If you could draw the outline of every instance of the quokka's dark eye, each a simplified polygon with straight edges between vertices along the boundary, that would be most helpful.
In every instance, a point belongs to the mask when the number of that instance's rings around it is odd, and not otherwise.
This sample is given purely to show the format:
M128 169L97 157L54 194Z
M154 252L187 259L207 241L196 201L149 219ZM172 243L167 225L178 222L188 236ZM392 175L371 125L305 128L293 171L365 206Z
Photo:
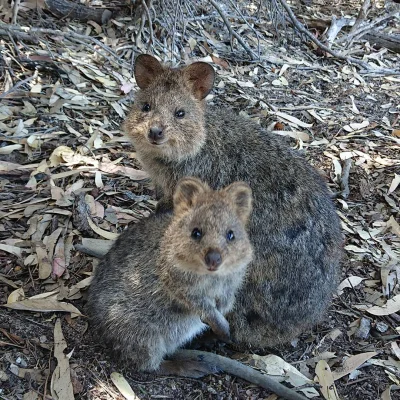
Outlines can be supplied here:
M149 112L151 109L151 107L149 103L147 103L143 105L142 110L144 112Z
M185 115L185 111L182 109L180 109L176 111L175 114L176 118L183 118Z
M227 233L226 237L228 241L233 241L235 238L235 236L232 230L229 230Z
M200 229L198 228L194 228L191 234L191 237L195 240L200 240L202 236L202 233Z

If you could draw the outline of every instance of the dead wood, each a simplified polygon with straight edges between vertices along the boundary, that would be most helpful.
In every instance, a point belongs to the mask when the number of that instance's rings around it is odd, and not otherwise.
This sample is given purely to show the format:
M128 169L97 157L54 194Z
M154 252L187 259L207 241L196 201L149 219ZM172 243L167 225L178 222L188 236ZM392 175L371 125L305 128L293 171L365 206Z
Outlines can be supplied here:
M389 35L382 32L374 30L364 35L364 39L370 42L371 45L378 49L383 47L400 54L400 35Z
M81 21L87 21L91 20L99 24L104 24L108 22L112 15L112 11L105 9L98 9L89 7L82 4L77 3L66 0L45 0L45 5L48 10L58 17L63 18L68 18L75 19Z

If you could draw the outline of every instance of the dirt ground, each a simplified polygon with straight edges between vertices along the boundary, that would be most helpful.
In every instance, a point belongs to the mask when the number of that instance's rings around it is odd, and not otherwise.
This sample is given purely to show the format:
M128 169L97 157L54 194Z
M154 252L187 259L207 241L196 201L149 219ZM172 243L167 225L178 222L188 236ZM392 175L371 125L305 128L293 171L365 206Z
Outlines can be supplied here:
M0 37L2 74L5 93L17 82L31 76L36 70L36 76L5 97L0 104L0 304L25 304L0 309L0 399L51 399L52 376L60 360L54 357L54 328L59 317L65 339L74 394L76 399L124 399L109 377L114 370L122 373L139 399L277 399L273 394L232 376L221 374L199 380L138 374L120 367L92 337L85 316L72 318L71 312L57 312L48 304L71 304L82 312L94 260L73 248L84 239L111 239L126 226L150 215L156 204L151 182L143 176L132 147L124 136L120 126L138 89L126 64L112 62L87 46L52 32L35 43L17 43ZM352 400L400 399L400 315L398 273L400 265L400 177L400 78L395 76L359 75L355 67L320 57L305 45L287 43L284 49L267 36L263 43L266 53L283 62L238 63L222 53L205 59L213 63L217 73L216 87L208 101L234 108L246 118L253 118L275 134L284 135L288 145L297 148L325 176L334 196L343 227L346 254L342 264L342 286L323 322L291 343L279 348L255 350L258 355L275 354L298 369L306 378L314 380L318 363L325 359L336 379L337 398ZM115 51L130 42L127 16L106 28L57 20L50 16L33 17L22 14L21 24L64 30L68 26L78 32L97 35ZM222 343L211 343L200 347L250 364L254 361L251 354L240 354ZM371 58L375 57L387 65L400 65L400 56L363 48ZM188 49L188 57L207 58L203 52ZM342 178L347 159L352 161L349 178ZM82 204L93 224L82 223ZM121 60L129 64L132 53L122 50ZM348 186L348 197L341 193Z

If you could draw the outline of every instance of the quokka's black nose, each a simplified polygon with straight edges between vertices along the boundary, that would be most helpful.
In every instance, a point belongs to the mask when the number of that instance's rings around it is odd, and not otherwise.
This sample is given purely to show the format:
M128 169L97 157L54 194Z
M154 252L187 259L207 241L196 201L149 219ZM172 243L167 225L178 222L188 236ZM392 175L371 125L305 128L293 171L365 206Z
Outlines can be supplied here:
M205 262L209 270L214 271L219 267L222 262L222 258L221 254L218 250L212 249L210 249L207 253L205 257Z
M153 127L151 127L148 136L149 140L153 143L157 144L160 142L164 141L164 133L162 128L155 126Z

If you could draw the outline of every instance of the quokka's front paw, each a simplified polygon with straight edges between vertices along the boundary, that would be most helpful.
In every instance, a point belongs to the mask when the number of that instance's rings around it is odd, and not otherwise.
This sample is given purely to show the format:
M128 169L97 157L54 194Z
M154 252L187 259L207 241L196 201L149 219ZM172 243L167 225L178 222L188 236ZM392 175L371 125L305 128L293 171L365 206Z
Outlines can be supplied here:
M228 321L221 315L220 318L214 319L215 320L206 321L206 322L210 327L214 333L218 336L219 339L227 343L231 343L230 333L230 329Z

